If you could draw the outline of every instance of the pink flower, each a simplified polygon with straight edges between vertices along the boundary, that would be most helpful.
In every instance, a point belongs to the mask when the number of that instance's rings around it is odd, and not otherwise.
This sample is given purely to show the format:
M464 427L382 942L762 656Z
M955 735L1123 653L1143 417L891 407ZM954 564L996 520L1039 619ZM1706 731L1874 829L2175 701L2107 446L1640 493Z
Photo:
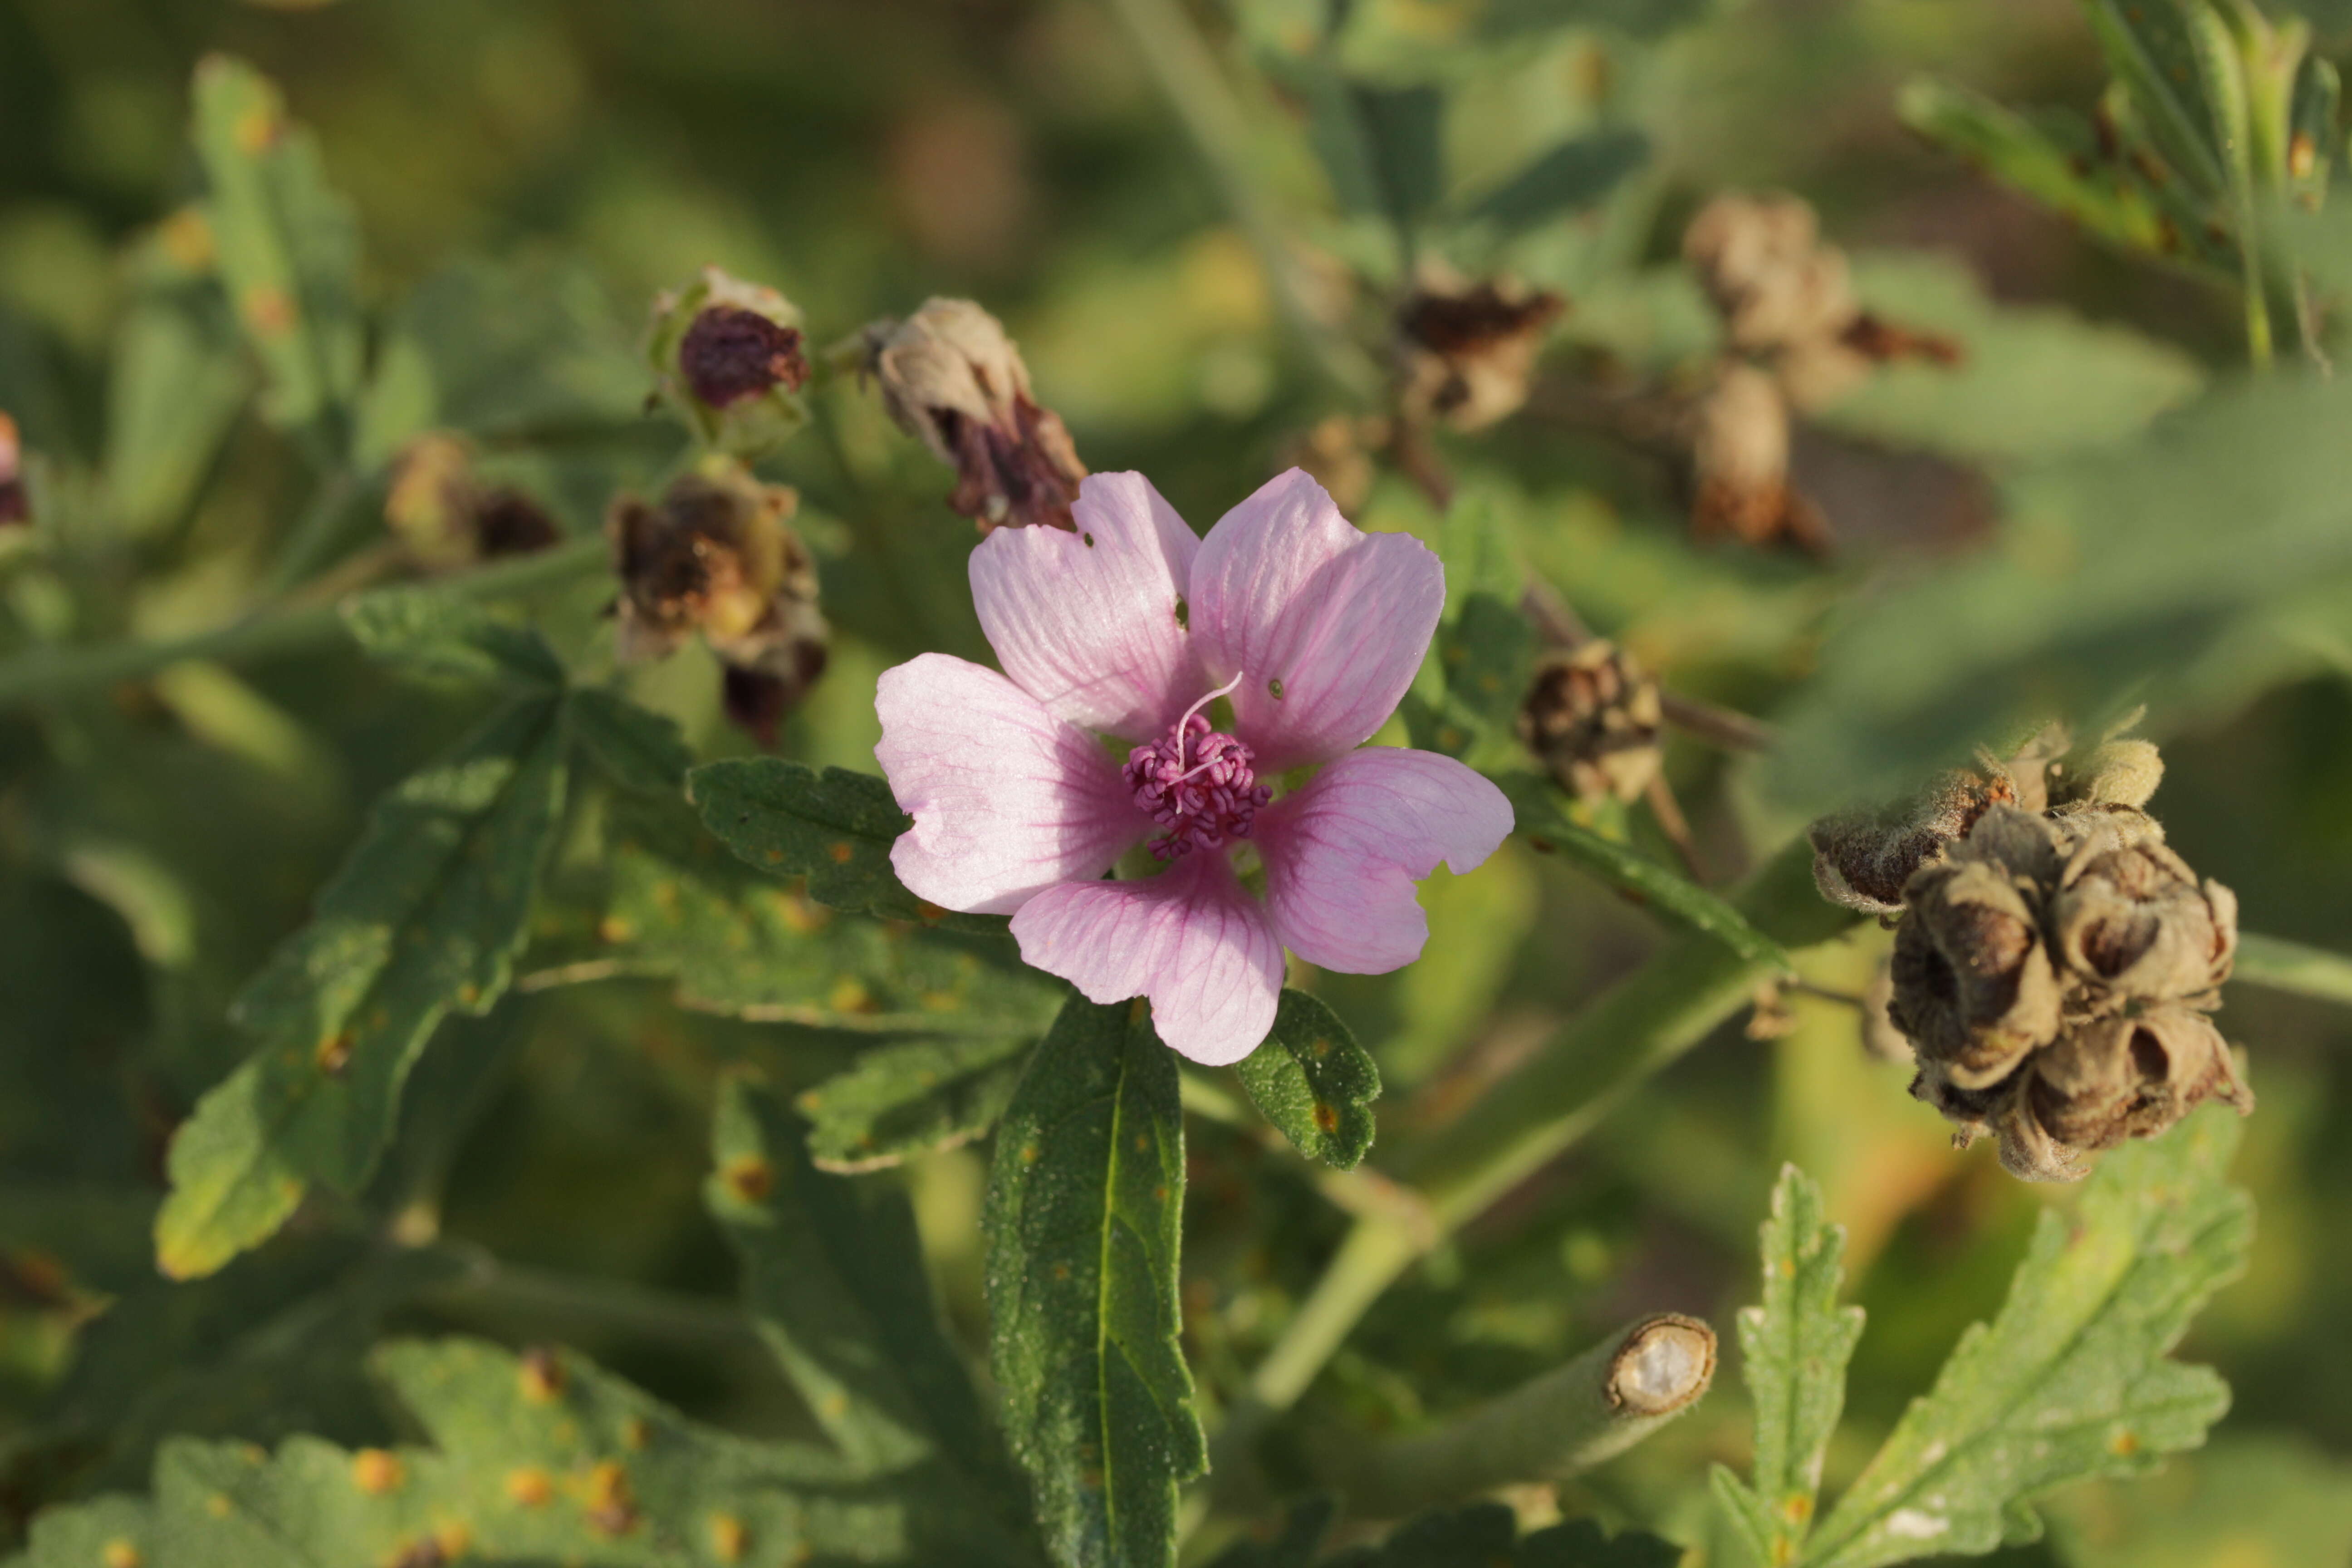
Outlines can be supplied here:
M1082 483L1074 531L999 529L978 545L969 565L978 615L1004 674L941 654L926 654L880 677L878 759L899 804L915 820L891 852L899 877L918 896L956 911L1009 913L1023 957L1101 1003L1148 996L1160 1038L1191 1059L1217 1066L1246 1057L1270 1032L1284 973L1284 948L1328 970L1383 973L1414 961L1428 934L1412 887L1443 859L1458 873L1484 862L1512 827L1511 808L1496 787L1457 761L1416 750L1359 747L1386 721L1420 667L1444 603L1442 563L1412 537L1357 531L1310 477L1296 468L1267 483L1199 539L1140 474L1096 474ZM1136 880L1102 879L1122 855L1148 840L1165 869ZM1263 896L1246 887L1234 858L1246 843L1263 865ZM1308 782L1276 799L1270 784L1285 772L1320 765ZM1231 731L1214 731L1203 710L1218 695L1231 699ZM1122 767L1088 731L1134 743Z

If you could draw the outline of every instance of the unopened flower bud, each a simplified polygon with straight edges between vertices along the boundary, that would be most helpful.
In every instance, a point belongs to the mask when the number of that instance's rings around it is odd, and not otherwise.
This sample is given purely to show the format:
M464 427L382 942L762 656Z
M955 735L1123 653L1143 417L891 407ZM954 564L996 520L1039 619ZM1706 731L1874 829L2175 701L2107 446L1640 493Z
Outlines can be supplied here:
M2008 1075L2026 1055L2054 1038L2062 1022L2060 983L2042 937L2037 889L1996 859L1971 857L1965 844L1950 860L1918 872L1906 891L1907 910L1896 932L1890 1017L1914 1042L1921 1061L1939 1064L1958 1088L1986 1089Z
M1586 802L1612 797L1628 803L1640 797L1656 776L1661 763L1660 737L1664 721L1659 686L1630 654L1609 640L1597 638L1544 656L1517 717L1518 734L1564 788Z
M1696 405L1691 441L1694 479L1693 527L1701 538L1727 533L1755 545L1786 539L1813 552L1827 548L1829 530L1816 507L1790 486L1790 426L1789 407L1778 384L1769 374L1739 361L1728 361L1720 366L1715 383Z
M24 524L29 521L29 502L21 470L21 458L17 428L12 418L5 413L0 413L0 527Z
M1912 799L1883 811L1843 813L1817 821L1808 832L1815 855L1815 880L1824 899L1857 911L1887 918L1902 913L1905 887L1923 867L1941 860L1950 845L1967 836L1989 809L2014 799L2014 787L2005 773L1952 770Z
M2154 837L2143 835L2110 847L2095 842L2075 854L2052 904L2051 921L2057 953L2086 984L2095 1005L2196 998L2210 992L2229 975L2236 947L2236 899L2229 889L2210 880L2201 884L2180 857Z
M488 483L477 472L472 447L462 437L446 432L430 432L414 438L395 458L383 512L387 525L419 566L431 574L457 570L487 561L545 549L562 539L562 529L541 506L512 485Z
M712 266L688 289L656 298L648 351L661 396L674 406L706 446L747 461L772 449L798 430L807 416L798 394L810 374L798 309L776 290L738 279Z
M673 481L657 503L624 496L608 515L607 530L621 585L616 652L625 662L667 656L698 630L726 668L723 699L730 716L770 744L780 719L799 702L824 668L829 632L819 605L814 557L789 525L798 497L791 489L761 484L730 464L716 470L690 472Z
M958 472L950 507L974 521L983 534L999 526L1045 525L1075 531L1071 508L1086 472L1060 417L1034 401L1027 372L1017 349L993 317L972 301L934 298L904 321L880 321L864 331L865 367L879 384L885 405L897 423Z
M1456 430L1472 431L1495 424L1520 408L1528 398L1532 375L1549 330L1565 309L1565 301L1556 293L1491 280L1466 287L1433 284L1415 291L1399 310L1397 352L1402 406L1415 419L1440 419Z

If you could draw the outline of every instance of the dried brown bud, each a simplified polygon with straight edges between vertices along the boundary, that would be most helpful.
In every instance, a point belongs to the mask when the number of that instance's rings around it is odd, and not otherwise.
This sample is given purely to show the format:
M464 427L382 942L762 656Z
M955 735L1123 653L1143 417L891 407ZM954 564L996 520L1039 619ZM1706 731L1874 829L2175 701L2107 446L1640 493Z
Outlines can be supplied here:
M2228 978L2237 941L2235 895L2216 881L2200 884L2183 859L2151 835L2139 834L2117 844L2111 834L2084 844L2068 865L2049 912L2055 952L2086 986L2090 1011L2102 1011L2127 1001L2172 1001L2202 997ZM2110 825L2139 815L2101 814Z
M2088 1152L2111 1148L2127 1137L2148 1137L2167 1130L2205 1100L2214 1097L2244 1111L2252 1110L2252 1094L2239 1079L2229 1046L2203 1013L2173 1006L2138 1016L2098 1020L2078 1026L2032 1061L2023 1098L2034 1120L2057 1142Z
M798 506L795 491L761 484L732 466L711 472L690 472L673 481L657 503L624 496L608 515L607 530L621 585L617 652L625 662L667 655L698 629L727 668L724 697L730 715L771 744L779 720L800 701L824 668L829 632L819 605L815 560L788 522Z
M1387 444L1391 433L1388 421L1375 417L1356 418L1334 414L1286 443L1277 460L1277 468L1300 468L1320 483L1344 515L1352 515L1370 495L1376 475L1370 451Z
M760 312L730 305L708 305L693 318L680 343L680 370L688 389L703 403L719 410L782 385L788 391L799 391L809 375L803 334L798 328L782 324Z
M1950 369L1966 362L1966 347L1948 335L1906 329L1864 310L1856 315L1839 335L1842 342L1874 363L1884 363L1904 359L1918 359Z
M1816 217L1811 205L1794 195L1727 194L1711 200L1693 219L1684 235L1684 255L1723 321L1730 345L1748 353L1764 353L1809 341L1837 338L1859 314L1844 256L1837 247L1820 243Z
M657 378L657 391L707 447L746 461L770 451L800 428L807 416L798 394L810 374L798 309L777 290L734 278L711 266L689 288L656 297L646 354Z
M1658 773L1663 714L1659 686L1626 651L1606 639L1597 638L1544 656L1517 718L1518 734L1563 787L1587 802L1611 797L1628 803L1640 797Z
M2038 889L1996 859L1970 856L1965 843L1954 859L1919 871L1906 889L1907 910L1896 934L1889 1016L1914 1043L1922 1063L1936 1062L1959 1089L1982 1089L2010 1074L2028 1053L2055 1038L2062 1021L2060 984L2042 936Z
M563 532L552 517L531 498L512 485L488 483L477 472L472 447L461 437L444 432L430 432L414 438L395 458L384 510L386 523L418 565L432 573L457 570L490 560L534 552L559 542Z
M2014 786L2005 773L1953 770L1911 800L1884 811L1839 814L1814 823L1808 835L1815 851L1815 880L1825 900L1864 913L1892 918L1902 911L1905 887L1921 868L1941 860L1948 846L1965 837L1990 808L2014 799Z
M1717 380L1694 407L1691 447L1694 474L1693 528L1701 538L1727 533L1753 544L1768 544L1785 539L1817 552L1828 547L1828 526L1816 508L1790 486L1790 423L1789 406L1771 374L1741 362L1730 361L1720 366Z
M29 521L29 501L21 471L21 458L17 428L13 419L5 413L0 413L0 527L23 524Z
M934 298L903 322L879 321L864 330L866 369L879 384L886 408L902 428L922 439L937 458L956 468L959 479L949 505L987 531L998 526L1045 525L1075 531L1071 506L1087 472L1059 416L1034 402L1028 374L1017 349L993 317L971 301Z
M1469 288L1434 283L1416 290L1399 310L1397 352L1402 408L1416 419L1440 418L1455 430L1473 431L1495 424L1523 406L1546 334L1567 307L1559 294L1487 279Z

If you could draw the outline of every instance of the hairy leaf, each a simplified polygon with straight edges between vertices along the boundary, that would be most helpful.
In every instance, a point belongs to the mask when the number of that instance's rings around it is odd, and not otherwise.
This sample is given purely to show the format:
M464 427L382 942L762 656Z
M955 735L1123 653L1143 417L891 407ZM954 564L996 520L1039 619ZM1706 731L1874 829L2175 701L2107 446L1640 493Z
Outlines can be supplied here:
M1824 1220L1822 1189L1792 1164L1782 1171L1761 1236L1763 1297L1761 1305L1742 1310L1738 1322L1745 1378L1757 1411L1752 1490L1718 1466L1715 1485L1760 1565L1793 1562L1814 1518L1824 1456L1843 1405L1846 1369L1864 1326L1861 1308L1838 1306L1844 1231Z
M1023 1074L1032 1039L982 1037L880 1044L863 1052L853 1068L798 1095L793 1105L810 1122L808 1151L819 1168L845 1173L893 1166L914 1155L963 1144L988 1132L1003 1115Z
M1279 1531L1263 1538L1248 1537L1227 1548L1213 1560L1209 1568L1310 1568L1338 1512L1335 1502L1327 1498L1315 1498L1290 1506Z
M573 736L584 754L609 778L628 790L650 795L669 796L680 795L694 756L675 722L609 691L587 688L573 692L569 717Z
M1534 159L1474 204L1466 214L1471 219L1489 222L1509 234L1592 205L1647 160L1649 139L1638 131L1612 129L1569 138Z
M773 876L807 875L810 897L835 908L961 931L1003 932L1008 924L1003 917L950 913L917 899L898 881L888 859L891 844L912 825L881 778L832 767L819 773L802 764L763 758L719 762L694 770L688 786L707 826L743 861Z
M1681 1559L1681 1549L1654 1536L1629 1531L1609 1538L1593 1521L1579 1520L1519 1537L1514 1510L1499 1503L1477 1503L1459 1509L1433 1511L1401 1526L1380 1545L1358 1548L1327 1560L1326 1568L1670 1568Z
M1361 1161L1375 1138L1375 1122L1371 1106L1381 1091L1378 1065L1328 1005L1306 992L1283 990L1274 1026L1266 1040L1234 1069L1255 1105L1301 1152L1341 1169L1351 1169Z
M220 271L236 317L268 376L264 410L278 425L300 427L348 405L359 384L362 342L356 291L360 248L357 224L347 203L328 186L315 138L289 122L277 88L245 62L215 54L200 61L194 79L194 140L209 189L208 213Z
M2236 142L2242 158L2242 85L2225 27L2205 0L2085 0L2085 8L2113 72L2126 85L2147 131L2168 163L2205 195L2219 195L2231 187L2230 142ZM2229 112L2235 96L2237 114Z
M1495 780L1511 800L1517 816L1516 830L1540 851L1561 853L1598 877L1629 900L1646 907L1673 924L1712 936L1746 959L1791 972L1787 952L1720 897L1630 848L1571 821L1561 809L1559 794L1549 782L1531 774L1496 775Z
M103 461L109 513L126 532L153 534L180 520L207 476L236 420L253 395L256 381L239 332L209 263L193 267L175 254L173 239L210 223L201 207L190 207L166 221L159 237L142 247L133 262L138 292L115 335L107 385L107 418Z
M394 588L356 596L342 606L343 618L355 641L370 656L422 676L498 684L526 689L559 689L565 683L565 668L538 630L499 617L482 605L424 588Z
M1143 1002L1106 1006L1072 998L1032 1061L998 1133L987 1207L992 1359L1014 1454L1031 1476L1038 1519L1055 1560L1072 1568L1167 1568L1175 1562L1177 1489L1207 1465L1190 1373L1179 1344L1178 1274L1184 1160L1176 1057L1155 1037Z
M278 1229L314 1179L349 1194L364 1184L394 1127L402 1083L430 1033L450 1008L483 1014L505 989L541 872L560 820L567 777L559 701L520 702L496 714L449 756L409 778L380 803L360 844L320 899L314 920L287 941L237 999L236 1016L262 1043L243 1066L208 1093L173 1139L168 1162L172 1190L156 1222L159 1264L175 1279L205 1275Z
M2212 1371L2167 1359L2207 1297L2242 1271L2252 1237L2252 1201L2225 1179L2240 1131L2237 1118L2209 1110L2161 1137L2106 1154L2073 1216L2045 1212L1999 1316L1966 1332L1929 1394L1915 1401L1870 1464L1822 1522L1801 1562L1822 1568L1867 1568L1935 1554L1983 1552L2034 1526L2024 1506L2039 1492L2085 1477L2142 1473L2169 1453L2198 1446L2229 1405L2228 1389Z

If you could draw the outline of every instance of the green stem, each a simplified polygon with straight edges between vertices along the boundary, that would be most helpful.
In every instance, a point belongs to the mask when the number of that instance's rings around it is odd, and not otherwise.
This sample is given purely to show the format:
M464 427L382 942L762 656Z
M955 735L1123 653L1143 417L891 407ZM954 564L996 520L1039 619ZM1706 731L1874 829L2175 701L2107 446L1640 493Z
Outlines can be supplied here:
M37 647L0 661L0 709L79 693L150 676L169 666L195 658L235 664L273 658L337 641L344 635L341 616L333 605L310 605L261 611L226 626L179 637L148 641ZM609 548L600 539L583 539L444 579L430 590L457 598L478 599L522 593L589 574L605 563Z
M2254 933L2241 933L2231 978L2255 986L2352 1005L2352 958L2283 939Z
M1625 1451L1695 1405L1709 1385L1717 1357L1717 1336L1706 1322L1675 1314L1650 1314L1632 1322L1565 1364L1467 1412L1434 1431L1397 1438L1353 1454L1325 1453L1317 1468L1360 1512L1377 1517L1400 1517L1512 1483L1569 1479Z
M1276 219L1274 207L1252 176L1251 131L1244 107L1223 77L1210 49L1174 0L1109 0L1134 38L1148 69L1181 121L1228 210L1257 252L1282 316L1321 374L1344 395L1360 401L1374 396L1380 380L1377 370L1357 347L1329 327L1317 313L1307 277Z
M761 1342L754 1321L731 1300L689 1296L617 1279L570 1275L503 1261L468 1244L438 1243L436 1248L462 1261L466 1272L425 1300L442 1310L620 1332L690 1346L758 1346Z
M351 472L339 468L327 473L301 517L298 520L277 563L264 584L263 597L276 600L309 578L331 552L344 514L357 487Z
M1712 936L1691 932L1675 941L1643 967L1585 1005L1543 1052L1495 1084L1469 1111L1418 1150L1401 1175L1424 1194L1440 1235L1456 1230L1582 1137L1652 1077L1730 1018L1777 970L1769 963L1743 958ZM1316 1288L1253 1376L1244 1430L1294 1403L1371 1303L1431 1246L1391 1218L1368 1215L1359 1220ZM1787 948L1802 948L1832 939L1853 923L1853 915L1824 901L1812 884L1811 847L1800 837L1759 870L1732 901L1755 925Z

